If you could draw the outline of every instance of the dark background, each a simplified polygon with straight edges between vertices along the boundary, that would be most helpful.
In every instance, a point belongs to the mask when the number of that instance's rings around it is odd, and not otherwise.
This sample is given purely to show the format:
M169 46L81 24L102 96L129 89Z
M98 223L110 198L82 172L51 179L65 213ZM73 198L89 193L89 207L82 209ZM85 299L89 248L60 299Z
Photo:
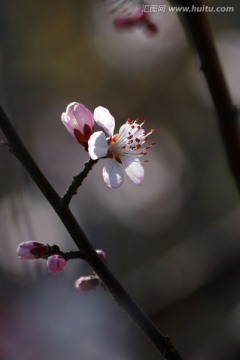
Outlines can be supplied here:
M157 128L154 139L157 143L149 153L142 186L136 186L127 179L119 189L110 189L104 184L101 173L103 164L100 160L90 174L72 203L74 213L95 247L105 249L111 270L164 333L169 335L186 360L240 360L240 220L239 197L229 171L218 130L215 112L200 70L199 60L187 40L176 13L160 13L150 14L160 30L156 36L150 36L141 28L119 32L112 25L112 18L107 11L107 2L71 0L34 1L0 0L0 95L1 103L36 161L58 192L63 193L75 175L81 170L87 155L69 134L60 121L61 115L70 101L81 102L92 111L99 105L108 108L116 120L117 129L129 116L147 119L146 129ZM74 245L62 224L26 172L5 147L0 151L0 221L1 227L0 276L0 356L2 360L74 359L95 360L159 359L159 354L104 291L80 293L73 288L76 277L92 272L83 262L73 261L68 263L63 273L56 276L48 274L44 260L24 261L17 259L16 252L18 243L28 240L58 244L64 250L75 250ZM205 1L206 6L235 6L233 13L207 13L234 101L238 106L240 102L240 72L239 3L226 1ZM151 3L165 4L164 0Z

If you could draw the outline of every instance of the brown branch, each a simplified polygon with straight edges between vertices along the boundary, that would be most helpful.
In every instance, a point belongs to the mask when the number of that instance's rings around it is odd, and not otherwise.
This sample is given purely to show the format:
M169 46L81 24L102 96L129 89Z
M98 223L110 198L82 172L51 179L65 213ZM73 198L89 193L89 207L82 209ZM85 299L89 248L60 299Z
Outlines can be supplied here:
M82 171L76 176L74 176L73 180L69 187L65 193L62 197L62 202L63 206L67 206L69 205L72 198L77 192L78 188L82 185L83 181L96 163L98 162L98 159L96 160L89 159L84 165L84 167Z
M40 190L52 206L56 212L83 256L83 257L90 265L99 277L105 286L117 302L148 339L153 343L166 360L183 360L183 359L167 336L163 335L148 317L129 295L103 262L95 251L81 228L68 207L63 205L61 197L57 193L38 167L27 150L24 146L19 137L2 108L0 106L0 127L9 144L10 150L17 158L27 171Z
M221 135L228 160L230 170L235 180L238 189L240 192L240 141L239 134L238 113L237 108L233 105L218 56L211 31L208 22L206 13L202 11L203 12L192 11L194 12L186 12L182 13L182 17L189 30L189 34L198 52L201 62L201 68L204 73L216 111L218 118L218 122ZM181 6L194 6L199 8L203 6L201 0L175 0L176 3Z

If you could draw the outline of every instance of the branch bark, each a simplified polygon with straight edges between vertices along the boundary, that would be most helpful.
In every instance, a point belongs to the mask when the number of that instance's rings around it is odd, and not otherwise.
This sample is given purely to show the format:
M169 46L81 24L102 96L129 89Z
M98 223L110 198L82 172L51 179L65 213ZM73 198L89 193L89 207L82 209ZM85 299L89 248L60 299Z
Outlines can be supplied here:
M84 165L84 167L82 171L78 175L74 176L73 180L69 187L65 193L62 198L62 201L63 205L67 206L69 205L72 198L77 192L78 189L82 184L84 180L87 176L89 172L90 172L94 165L94 164L98 162L98 159L96 160L89 159Z
M219 59L214 42L210 27L208 22L206 13L203 11L194 11L192 12L183 12L182 17L189 31L189 34L195 46L202 64L201 68L205 76L210 93L216 110L220 132L228 161L230 170L237 186L239 193L240 191L240 140L239 133L238 112L232 101ZM203 7L202 0L174 0L178 5L198 8Z

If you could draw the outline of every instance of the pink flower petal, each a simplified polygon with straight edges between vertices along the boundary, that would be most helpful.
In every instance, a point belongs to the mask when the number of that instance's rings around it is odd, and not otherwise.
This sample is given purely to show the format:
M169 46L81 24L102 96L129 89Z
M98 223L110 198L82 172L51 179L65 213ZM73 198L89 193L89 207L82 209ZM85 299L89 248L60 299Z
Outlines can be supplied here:
M107 256L105 252L106 251L101 250L103 249L100 249L96 250L96 252L104 263L107 263Z
M91 136L88 142L88 151L91 158L91 159L95 160L100 158L106 156L108 151L108 146L107 142L106 137L103 131L97 131L99 132L94 132Z
M61 119L63 123L72 136L74 136L80 144L87 142L94 129L94 121L92 113L83 105L76 102L68 104L66 111L62 115Z
M115 126L115 121L114 117L110 114L109 110L101 106L98 106L94 111L94 119L98 125L102 127L109 137L112 137L113 135L114 130Z
M48 253L49 249L49 246L46 244L39 243L34 241L26 241L19 244L17 250L17 254L20 259L31 259L40 258Z
M120 158L124 167L124 169L126 173L133 182L137 185L141 185L142 182L144 177L144 169L140 161L137 157L127 156L123 156Z
M48 256L47 263L47 268L49 272L54 274L58 273L62 271L66 263L65 259L60 255L55 254L49 257Z
M124 172L121 164L117 162L114 158L110 159L107 159L104 166L103 171L103 177L104 181L109 187L113 188L117 188L123 183L124 177Z
M92 129L94 126L94 121L92 113L83 105L78 103L74 103L76 104L73 107L73 113L76 120L79 126L79 130L81 127L83 131L84 129L84 125L86 124Z
M89 275L90 276L83 276L76 280L75 283L75 288L80 291L86 292L87 291L95 290L95 288L99 285L100 281L99 279L93 276Z

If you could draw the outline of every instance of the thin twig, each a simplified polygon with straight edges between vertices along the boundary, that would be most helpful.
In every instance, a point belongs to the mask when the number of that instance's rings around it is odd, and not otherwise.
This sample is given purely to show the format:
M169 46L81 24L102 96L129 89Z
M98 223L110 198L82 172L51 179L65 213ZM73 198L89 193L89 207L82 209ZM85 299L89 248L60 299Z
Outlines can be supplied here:
M84 260L84 253L82 250L74 251L64 252L60 250L59 246L55 245L48 245L48 251L46 255L45 253L42 257L47 259L49 256L57 254L62 256L65 260L82 259Z
M98 159L96 160L89 159L84 165L84 167L82 171L76 176L74 176L73 180L69 187L65 193L62 197L62 202L63 206L67 206L69 205L72 198L77 192L78 188L82 185L83 181L96 163L98 162Z
M22 164L58 215L75 243L79 249L83 254L84 258L91 266L115 300L122 308L143 333L156 347L166 360L183 360L183 359L167 336L164 336L148 317L129 295L100 258L88 240L85 234L71 212L69 207L63 206L61 198L54 189L43 174L21 141L19 137L2 108L0 106L0 128L8 141L11 151Z
M221 135L225 149L230 169L231 172L235 180L237 187L240 193L240 143L238 117L238 112L231 99L229 91L225 80L212 35L208 22L206 14L202 11L196 11L194 12L186 12L182 13L183 20L186 22L191 37L198 52L202 64L201 68L204 73L218 117L218 122ZM201 0L175 0L178 5L199 8L203 6Z

